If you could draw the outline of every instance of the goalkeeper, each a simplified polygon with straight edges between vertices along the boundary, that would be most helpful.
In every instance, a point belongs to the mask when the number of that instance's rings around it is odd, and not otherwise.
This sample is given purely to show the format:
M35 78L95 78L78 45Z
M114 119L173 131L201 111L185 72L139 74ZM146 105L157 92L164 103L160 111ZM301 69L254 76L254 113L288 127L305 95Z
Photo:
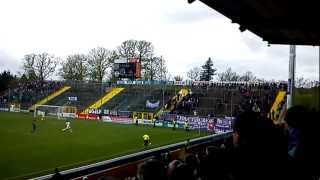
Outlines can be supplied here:
M149 145L151 145L151 140L149 135L146 134L142 136L145 148L146 147Z

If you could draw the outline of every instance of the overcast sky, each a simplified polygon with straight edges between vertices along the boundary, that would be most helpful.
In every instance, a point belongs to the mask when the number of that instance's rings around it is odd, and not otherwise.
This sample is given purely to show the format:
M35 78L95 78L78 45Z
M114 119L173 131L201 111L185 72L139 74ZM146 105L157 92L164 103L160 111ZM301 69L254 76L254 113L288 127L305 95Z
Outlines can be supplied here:
M169 71L173 75L181 74L185 76L186 72L193 66L201 66L209 56L213 59L215 65L220 72L230 67L234 70L241 73L245 71L250 70L260 78L286 80L288 76L289 47L285 45L272 45L268 47L266 42L250 32L246 31L242 33L238 30L238 24L232 24L230 20L198 1L188 5L187 0L26 0L0 0L0 70L8 69L16 72L21 71L21 60L25 54L45 52L51 53L62 58L69 54L78 53L86 53L91 49L98 46L113 49L125 40L130 39L151 41L154 45L156 55L161 55L166 59ZM310 46L297 46L297 76L304 76L305 78L318 79L318 48Z

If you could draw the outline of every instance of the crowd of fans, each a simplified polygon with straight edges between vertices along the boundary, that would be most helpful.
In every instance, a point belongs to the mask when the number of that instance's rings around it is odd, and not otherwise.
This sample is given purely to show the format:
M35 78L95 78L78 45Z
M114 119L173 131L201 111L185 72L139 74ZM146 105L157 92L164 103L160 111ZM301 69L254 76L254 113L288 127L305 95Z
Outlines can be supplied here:
M9 89L5 94L0 97L0 102L4 103L9 102L21 103L27 107L32 105L33 104L38 100L61 88L63 86L61 82L51 81L23 81L25 82L20 82L14 87Z
M279 89L285 89L287 84L273 83L258 83L254 84L238 83L213 83L205 87L207 88L205 91L189 94L185 96L179 101L172 99L168 102L168 107L172 107L171 109L171 113L194 115L194 112L197 110L199 114L203 115L208 114L226 114L230 115L231 111L233 116L238 114L240 109L254 108L254 111L267 113L270 109ZM211 104L202 103L207 97L211 98L210 100ZM202 106L204 106L204 111L209 111L211 112L202 112ZM196 87L201 88L201 85ZM210 110L207 108L211 106Z
M174 109L173 113L182 114L191 114L198 106L199 108L200 102L200 98L204 96L203 95L198 93L194 93L190 94L186 95L188 96L183 97L180 103L176 104L176 105Z
M242 113L238 116L234 124L233 141L232 143L225 142L218 145L206 147L204 152L188 153L181 159L171 159L169 155L157 157L146 161L140 164L135 177L127 177L126 180L212 180L268 180L284 179L297 180L318 180L320 177L320 167L318 164L320 161L320 155L319 140L316 131L319 126L319 122L316 118L319 114L309 112L301 106L296 106L289 109L285 118L285 122L281 125L274 125L272 121L259 113L249 110ZM101 179L108 179L104 177Z

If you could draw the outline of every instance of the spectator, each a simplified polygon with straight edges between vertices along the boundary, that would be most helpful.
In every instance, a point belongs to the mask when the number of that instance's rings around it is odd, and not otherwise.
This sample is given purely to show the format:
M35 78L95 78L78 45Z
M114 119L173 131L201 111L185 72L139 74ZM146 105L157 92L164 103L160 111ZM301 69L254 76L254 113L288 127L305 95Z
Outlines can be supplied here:
M198 177L199 173L199 161L195 155L193 154L187 154L185 158L185 162L187 166L188 165L192 170L193 175L194 177Z
M319 126L319 120L318 122L319 113L309 112L302 106L292 106L287 112L285 119L287 125L288 135L288 151L290 174L291 179L320 179L320 169L317 165L320 161L319 153L320 151L318 130Z
M170 178L169 176L169 180L196 180L195 175L194 177L193 172L191 167L183 163L179 164L173 169Z
M259 114L252 111L247 111L239 115L234 124L234 134L233 136L235 148L233 162L235 166L233 174L236 179L281 179L284 175L276 171L269 171L270 167L269 167L272 163L273 169L283 168L286 156L285 155L285 146L281 146L286 142L283 142L278 139L283 139L279 133L278 134L271 120L261 117Z
M225 149L222 149L215 146L210 146L206 148L206 155L202 161L201 162L201 175L203 176L200 178L204 180L209 179L207 180L212 179L226 180L230 179L230 165L228 157L226 155Z
M153 159L149 160L147 160L147 161L139 165L137 174L138 180L165 180L167 179L165 166L164 165L161 161Z
M172 172L174 171L176 167L182 164L183 164L183 162L179 160L175 160L171 161L168 165L168 170L167 171L168 177L171 177L172 176Z

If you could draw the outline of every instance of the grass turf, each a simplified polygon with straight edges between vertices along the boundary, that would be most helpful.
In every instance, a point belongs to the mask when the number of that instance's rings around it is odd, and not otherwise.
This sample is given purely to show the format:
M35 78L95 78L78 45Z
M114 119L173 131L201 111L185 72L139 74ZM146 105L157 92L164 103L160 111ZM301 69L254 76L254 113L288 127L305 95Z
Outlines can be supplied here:
M305 88L295 89L293 102L295 106L296 105L301 105L305 107L310 110L313 110L319 112L320 110L320 92L319 87L315 87L311 88Z
M59 169L65 169L95 162L126 154L140 151L144 149L142 139L142 134L149 134L151 138L152 143L151 147L155 147L185 140L188 138L193 138L198 136L197 132L192 132L187 133L182 130L178 130L174 131L167 128L157 128L129 125L125 125L99 122L95 121L77 120L70 122L74 133L62 132L61 129L65 127L65 121L52 118L47 118L43 121L37 121L37 129L35 133L31 133L33 119L31 114L0 112L0 141L1 145L0 152L0 179L19 179L41 175L53 172L54 167L59 167Z

